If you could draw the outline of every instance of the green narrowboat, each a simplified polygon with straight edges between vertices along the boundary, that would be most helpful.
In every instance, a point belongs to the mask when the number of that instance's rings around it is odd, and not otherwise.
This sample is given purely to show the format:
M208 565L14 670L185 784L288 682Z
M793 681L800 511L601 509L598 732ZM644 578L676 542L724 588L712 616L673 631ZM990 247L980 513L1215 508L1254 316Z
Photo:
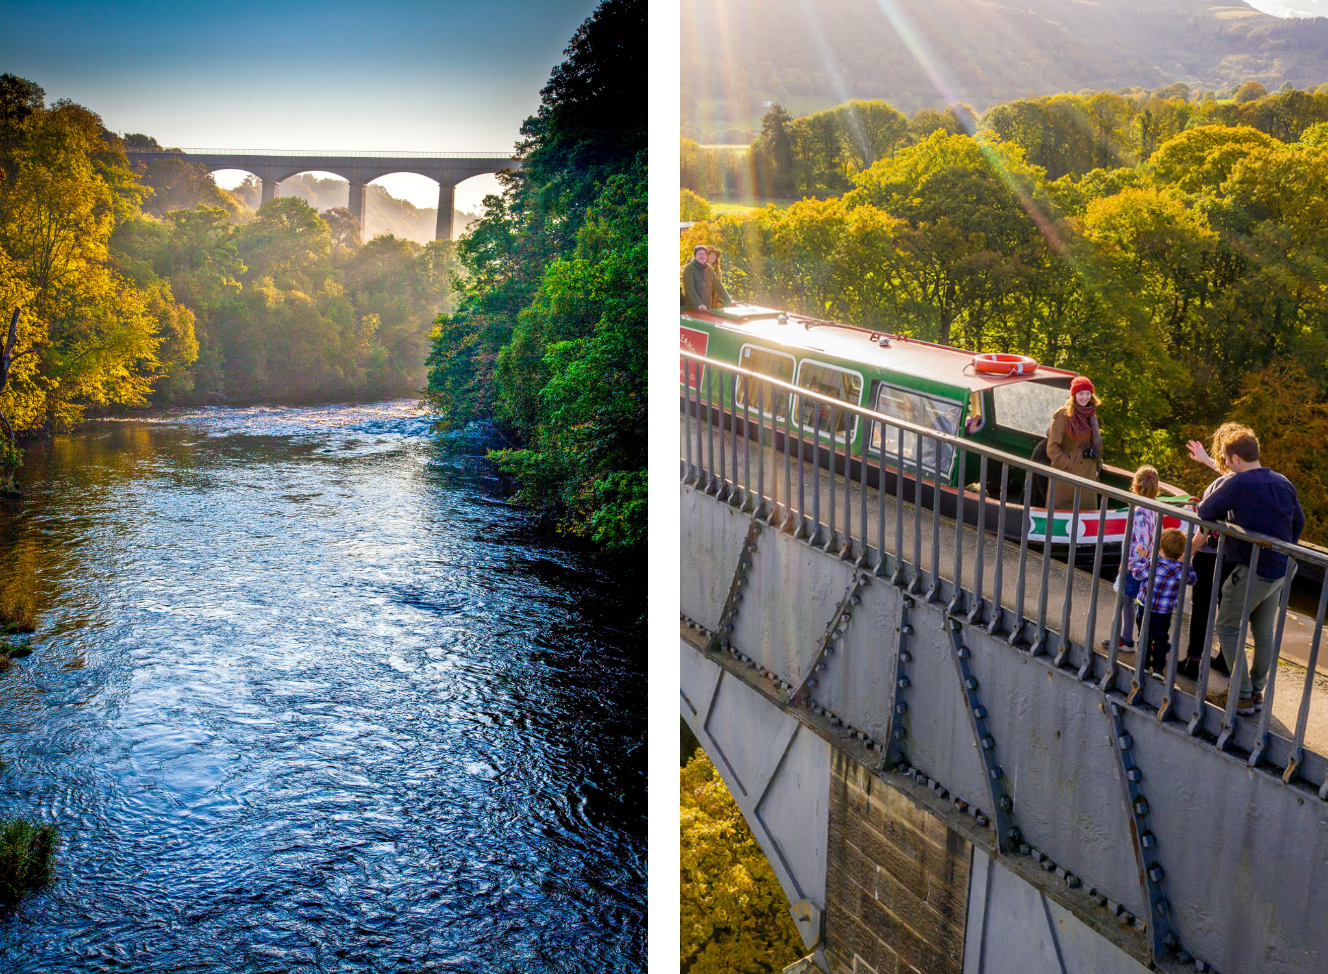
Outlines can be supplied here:
M1054 412L1065 404L1074 373L1011 357L1010 375L979 372L973 352L756 306L736 305L710 311L683 310L680 323L680 348L902 420L1031 460L1047 434ZM757 421L778 434L790 420L809 439L815 426L823 429L820 441L828 446L831 436L841 452L847 440L849 461L854 467L866 456L871 481L877 468L887 473L882 489L892 492L902 476L907 497L920 467L926 493L934 477L940 487L942 512L952 516L962 502L965 520L996 526L999 520L1001 464L988 463L985 511L982 507L980 456L969 454L961 471L953 447L924 441L919 459L916 438L885 435L883 463L880 427L838 412L833 432L814 415L814 403L769 387L748 391L740 378L731 394L738 409L746 409L754 434ZM1071 539L1072 509L1047 511L1043 478L1034 478L1027 522L1013 511L1023 512L1024 470L1008 467L1006 535L1059 545L1094 545L1100 532L1105 543L1122 542L1127 524L1127 506L1110 502L1104 521L1097 509L1080 511L1076 537ZM1129 491L1132 472L1107 465L1099 476L1102 483ZM703 373L691 372L692 389L680 371L680 390L696 401L705 387ZM1188 493L1163 482L1158 500L1179 505L1190 501ZM714 401L732 409L729 393L713 389ZM1164 518L1165 526L1180 526L1179 519Z

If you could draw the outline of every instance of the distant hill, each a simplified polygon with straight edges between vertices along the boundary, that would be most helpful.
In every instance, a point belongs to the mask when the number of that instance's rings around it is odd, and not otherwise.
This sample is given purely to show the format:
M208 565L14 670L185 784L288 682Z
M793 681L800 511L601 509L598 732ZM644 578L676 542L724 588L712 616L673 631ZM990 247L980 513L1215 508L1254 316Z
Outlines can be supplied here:
M394 197L382 186L370 183L366 188L366 224L363 234L365 241L379 234L387 234L424 243L434 240L437 208L418 208L408 201ZM294 196L303 199L320 212L330 208L348 206L348 182L338 179L317 177L309 173L303 173L282 181L279 192L283 196ZM247 177L245 181L229 192L251 209L257 209L261 198L261 184L255 177ZM458 236L478 217L474 214L454 209L454 234Z
M852 98L884 99L907 113L964 101L980 111L993 104L1030 95L1137 87L1154 89L1182 81L1193 90L1223 90L1253 78L1272 91L1286 83L1311 90L1328 79L1328 18L1287 20L1259 12L1239 0L1223 4L1191 0L821 0L815 4L764 0L682 0L682 135L703 142L748 142L769 102L780 102L796 115L829 107Z

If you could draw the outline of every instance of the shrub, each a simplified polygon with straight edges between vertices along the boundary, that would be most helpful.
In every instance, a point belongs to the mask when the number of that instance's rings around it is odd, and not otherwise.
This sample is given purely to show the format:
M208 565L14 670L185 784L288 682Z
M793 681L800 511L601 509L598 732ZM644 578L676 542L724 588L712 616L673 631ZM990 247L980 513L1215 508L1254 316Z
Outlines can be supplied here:
M0 633L30 633L35 631L36 623L30 601L24 596L23 598L0 598Z
M21 819L0 820L0 903L16 904L26 893L46 885L52 876L55 849L59 835L57 826Z
M691 190L683 188L680 192L680 220L685 221L708 221L713 219L713 212L710 203L704 198Z

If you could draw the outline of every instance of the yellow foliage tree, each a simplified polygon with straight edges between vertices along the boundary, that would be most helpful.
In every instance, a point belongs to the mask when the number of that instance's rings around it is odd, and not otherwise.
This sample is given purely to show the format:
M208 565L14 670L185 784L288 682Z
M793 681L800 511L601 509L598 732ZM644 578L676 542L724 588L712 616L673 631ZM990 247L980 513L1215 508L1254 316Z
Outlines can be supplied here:
M196 354L192 315L177 307L165 288L144 289L122 278L111 266L107 244L116 221L136 209L146 192L122 164L123 153L105 141L99 117L78 106L62 103L51 109L35 109L21 123L11 162L0 185L0 296L7 300L3 310L7 325L16 309L21 311L9 378L0 392L0 409L18 431L43 425L66 426L78 420L87 405L143 403L162 370L158 352L166 333L171 364L190 362Z
M802 943L788 911L789 903L772 871L715 768L700 749L681 771L681 970L687 974L768 974L782 969L802 956Z

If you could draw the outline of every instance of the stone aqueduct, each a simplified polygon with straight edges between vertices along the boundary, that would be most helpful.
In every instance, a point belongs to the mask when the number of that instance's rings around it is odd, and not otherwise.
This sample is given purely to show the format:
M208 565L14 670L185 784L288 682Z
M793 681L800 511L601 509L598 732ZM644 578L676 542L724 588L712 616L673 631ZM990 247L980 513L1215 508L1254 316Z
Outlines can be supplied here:
M211 172L232 168L253 174L262 182L262 203L277 197L280 182L303 172L328 172L349 180L348 207L363 228L365 213L365 185L382 176L402 172L419 174L439 183L439 198L435 239L452 239L455 186L469 178L520 167L520 161L500 153L482 152L388 153L337 151L222 149L215 148L187 148L164 150L130 150L127 154L132 162L145 162L167 158L179 158L202 164Z

